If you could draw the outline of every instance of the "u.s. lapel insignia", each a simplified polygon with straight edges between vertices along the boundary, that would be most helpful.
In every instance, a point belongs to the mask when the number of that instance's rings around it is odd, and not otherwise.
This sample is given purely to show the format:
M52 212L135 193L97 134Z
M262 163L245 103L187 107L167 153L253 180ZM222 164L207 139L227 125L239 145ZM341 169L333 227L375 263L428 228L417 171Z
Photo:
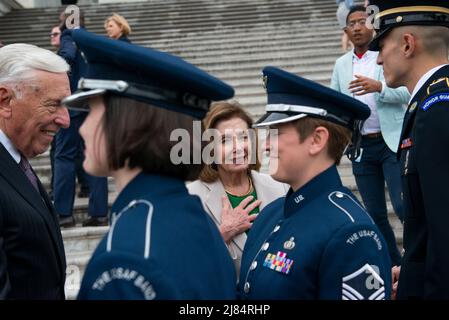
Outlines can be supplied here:
M415 101L410 107L409 110L410 113L413 112L416 108L418 104L419 103Z
M266 91L267 87L268 78L265 74L263 77L263 86Z
M289 240L284 242L284 249L288 250L292 250L295 246L294 237L291 237Z
M293 264L293 259L287 259L287 254L283 252L279 251L278 251L276 255L269 253L267 255L264 262L263 266L275 271L285 274L289 274L290 271Z
M407 138L403 140L402 141L400 147L401 151L403 149L409 148L413 146L413 142L411 138Z

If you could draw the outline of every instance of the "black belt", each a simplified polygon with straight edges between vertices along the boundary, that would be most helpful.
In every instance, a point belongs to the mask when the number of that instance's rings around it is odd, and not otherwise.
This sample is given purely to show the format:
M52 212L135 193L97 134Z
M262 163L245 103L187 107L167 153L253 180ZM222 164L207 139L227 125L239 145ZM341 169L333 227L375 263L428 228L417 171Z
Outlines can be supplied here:
M362 136L364 138L368 138L373 139L382 137L382 133L380 132L376 132L378 133L372 133L366 134Z

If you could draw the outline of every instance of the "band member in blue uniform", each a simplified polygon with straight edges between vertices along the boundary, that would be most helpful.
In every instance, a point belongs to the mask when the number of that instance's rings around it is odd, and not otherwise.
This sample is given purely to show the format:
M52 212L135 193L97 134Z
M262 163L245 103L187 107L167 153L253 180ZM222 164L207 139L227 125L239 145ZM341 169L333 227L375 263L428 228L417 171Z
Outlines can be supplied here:
M449 252L446 247L449 242L449 125L449 2L436 0L414 0L381 1L377 0L371 3L378 6L379 12L373 25L379 28L376 37L371 44L372 50L379 50L378 63L383 66L387 85L391 87L406 86L412 96L404 119L398 152L401 162L401 169L405 215L404 224L404 247L405 251L400 268L394 268L394 291L397 289L397 299L449 299Z
M69 108L78 109L87 104L90 112L80 130L86 146L85 170L91 174L98 176L113 176L119 194L112 207L110 230L95 251L87 267L81 286L78 299L234 299L236 278L234 267L217 227L205 212L198 197L189 195L184 180L195 180L199 175L202 165L192 163L196 152L201 152L201 141L172 139L172 133L181 131L192 137L193 121L204 117L212 100L222 100L233 96L233 88L181 59L165 53L94 35L82 30L73 30L72 37L88 63L87 77L79 81L79 92L67 98L64 102ZM178 143L185 143L183 152L188 152L188 160L176 165L170 150Z
M351 192L343 186L336 168L351 137L351 130L359 126L356 122L368 118L370 111L368 107L357 100L303 78L273 67L267 67L263 70L268 98L267 113L257 122L256 127L270 127L271 131L267 143L267 150L270 154L270 173L275 180L289 184L291 188L286 196L275 201L262 210L251 229L244 249L240 276L239 293L243 299L286 299L379 300L390 298L391 272L391 263L386 243L373 221Z

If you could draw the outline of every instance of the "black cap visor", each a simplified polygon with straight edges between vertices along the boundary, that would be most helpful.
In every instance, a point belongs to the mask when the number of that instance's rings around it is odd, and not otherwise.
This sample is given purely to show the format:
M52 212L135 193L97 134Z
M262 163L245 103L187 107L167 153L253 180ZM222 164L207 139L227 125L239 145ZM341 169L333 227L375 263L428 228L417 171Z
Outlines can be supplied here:
M103 89L92 89L94 90L84 91L79 91L63 99L62 104L66 106L69 110L80 111L88 112L90 108L88 102L89 99L98 96L105 94L107 90Z
M373 40L370 42L369 46L369 50L374 51L379 51L380 49L379 44L380 40L386 36L392 29L393 28L387 28L377 33Z

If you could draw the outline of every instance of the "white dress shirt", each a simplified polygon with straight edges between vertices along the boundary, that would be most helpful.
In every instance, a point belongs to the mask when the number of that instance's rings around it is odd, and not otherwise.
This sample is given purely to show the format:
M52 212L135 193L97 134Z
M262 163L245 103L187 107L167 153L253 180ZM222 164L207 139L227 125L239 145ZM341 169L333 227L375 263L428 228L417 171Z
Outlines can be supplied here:
M5 148L9 153L18 165L21 159L21 156L19 152L12 143L10 139L6 136L2 130L0 128L0 142Z
M375 80L375 73L377 61L378 52L368 51L360 58L353 51L353 80L356 79L355 75L359 75L367 77ZM375 97L375 93L369 93L364 95L358 96L354 94L353 97L358 100L365 104L369 107L371 111L371 115L365 122L362 129L362 135L380 132L381 130ZM382 84L382 92L384 89L386 85Z

